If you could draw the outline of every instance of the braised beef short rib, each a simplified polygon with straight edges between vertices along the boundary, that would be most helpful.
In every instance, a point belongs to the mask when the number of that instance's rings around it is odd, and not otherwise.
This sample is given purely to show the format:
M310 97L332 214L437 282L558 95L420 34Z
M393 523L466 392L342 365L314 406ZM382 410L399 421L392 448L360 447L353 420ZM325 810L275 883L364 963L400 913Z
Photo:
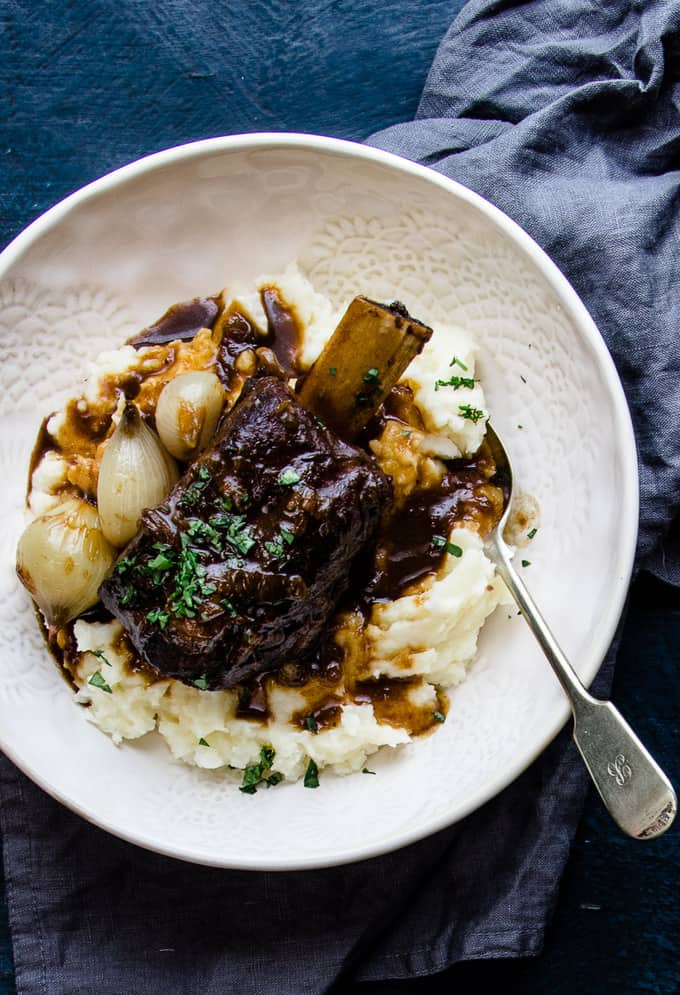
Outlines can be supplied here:
M269 376L251 379L220 427L212 445L189 469L161 507L144 512L138 533L99 592L105 606L120 619L140 656L161 674L206 689L228 688L289 661L300 661L313 650L348 583L352 560L371 542L391 495L389 482L366 452L342 441L298 402L286 383Z

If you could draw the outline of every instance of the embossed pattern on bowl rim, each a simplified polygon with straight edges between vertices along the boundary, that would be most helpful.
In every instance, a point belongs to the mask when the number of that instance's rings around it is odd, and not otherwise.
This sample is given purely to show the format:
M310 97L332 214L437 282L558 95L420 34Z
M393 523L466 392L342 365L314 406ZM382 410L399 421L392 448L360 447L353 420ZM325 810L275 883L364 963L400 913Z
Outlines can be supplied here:
M434 185L483 215L524 258L557 297L566 315L588 346L599 375L605 384L616 432L610 442L619 455L623 469L620 492L620 513L623 524L609 599L601 619L596 639L590 649L592 663L584 677L591 680L610 642L623 606L632 568L637 530L637 470L633 433L627 406L612 360L589 314L568 282L533 240L504 214L473 192L433 171L372 148L333 139L293 134L256 134L206 140L157 153L119 169L72 194L40 217L14 240L0 256L0 278L9 271L42 236L58 225L73 209L87 204L88 199L109 192L129 179L187 160L219 152L256 151L291 149L336 156L350 161L373 163L403 176L407 184L410 176ZM496 776L486 780L479 791L471 790L466 800L453 811L439 813L391 833L387 826L381 837L362 846L355 842L347 849L336 843L331 852L308 855L301 853L271 857L266 850L240 858L236 855L221 856L213 837L204 846L194 841L185 846L134 826L134 818L124 825L98 813L98 809L79 803L51 783L34 764L27 762L11 741L0 738L2 748L19 767L48 792L96 824L142 846L194 861L222 866L261 869L292 869L321 866L366 858L406 844L438 830L476 809L510 782L543 750L568 716L566 703L555 721L537 737L532 750L506 763ZM183 771L177 781L192 777L192 772Z

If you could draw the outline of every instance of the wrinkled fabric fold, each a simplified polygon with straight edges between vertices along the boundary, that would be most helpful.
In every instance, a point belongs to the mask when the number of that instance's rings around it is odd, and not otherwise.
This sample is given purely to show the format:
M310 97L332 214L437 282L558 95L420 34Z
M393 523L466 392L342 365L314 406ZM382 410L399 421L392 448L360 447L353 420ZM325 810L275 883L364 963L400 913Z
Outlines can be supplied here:
M532 955L540 951L587 787L583 768L566 729L511 786L461 823L401 851L355 865L312 872L279 875L221 871L185 864L146 852L111 837L65 810L0 757L1 822L19 995L118 995L122 992L280 995L327 992L338 979L404 978L440 971L458 960ZM529 4L471 0L443 40L428 78L416 120L373 135L370 143L429 165L482 194L519 222L556 261L588 306L615 359L630 404L640 452L641 522L638 563L677 583L680 579L679 535L680 461L676 424L680 398L680 367L676 330L680 324L678 181L680 162L678 4L538 0ZM616 648L612 648L593 688L598 694L608 693Z
M674 3L535 2L522 4L470 0L443 40L427 81L415 121L398 125L372 136L368 143L427 165L481 194L512 217L547 251L581 296L609 347L622 380L633 419L639 451L641 503L638 563L671 583L680 584L680 560L676 535L680 500L680 449L677 442L677 419L680 408L680 270L675 262L680 246L680 5Z

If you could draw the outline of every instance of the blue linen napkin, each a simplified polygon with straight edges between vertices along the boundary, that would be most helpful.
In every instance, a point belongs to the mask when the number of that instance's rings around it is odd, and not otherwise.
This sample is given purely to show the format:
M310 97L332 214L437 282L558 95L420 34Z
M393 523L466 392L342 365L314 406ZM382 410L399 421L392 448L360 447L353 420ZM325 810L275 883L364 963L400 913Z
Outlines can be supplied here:
M337 978L371 979L407 977L441 970L456 960L538 953L584 797L586 779L567 734L562 734L533 766L498 797L458 825L399 852L356 865L300 874L216 872L143 852L91 827L46 796L2 758L0 765L4 854L19 993L48 995L197 992L203 995L325 992ZM616 358L634 415L640 449L642 488L640 562L678 581L680 568L666 534L679 506L680 464L674 430L680 390L679 363L672 336L678 320L678 150L680 146L678 11L676 4L544 0L528 4L472 0L446 35L429 76L416 121L373 136L372 142L434 166L481 192L521 223L558 262L588 305ZM597 691L607 690L614 651L598 677Z
M537 0L523 4L469 0L439 47L414 122L394 126L371 137L369 143L432 167L486 197L519 223L550 255L580 294L606 341L623 382L635 426L639 453L641 505L638 563L673 584L680 584L680 447L677 440L680 405L680 266L680 4L658 0Z

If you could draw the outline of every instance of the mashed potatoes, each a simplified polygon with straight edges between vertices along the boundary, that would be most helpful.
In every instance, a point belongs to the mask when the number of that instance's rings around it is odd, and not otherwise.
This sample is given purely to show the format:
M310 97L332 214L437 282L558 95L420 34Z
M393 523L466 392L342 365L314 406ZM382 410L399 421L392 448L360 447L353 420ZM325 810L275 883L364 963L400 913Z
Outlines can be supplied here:
M209 691L154 676L147 668L137 668L120 623L79 620L74 624L75 654L70 669L88 718L119 743L158 730L176 759L205 768L231 767L242 769L257 763L263 747L275 751L269 770L290 780L299 779L312 764L343 774L360 770L375 750L408 742L417 728L402 723L367 697L349 696L339 706L335 723L319 728L295 720L309 703L300 688L273 683L268 686L268 719L260 722L238 715L239 699L237 690ZM466 527L455 527L445 539L456 554L445 554L438 570L420 579L393 601L374 603L362 627L350 612L338 620L335 639L353 663L352 680L401 679L401 695L413 709L443 722L444 692L462 681L476 652L478 635L483 623L503 598L503 590L472 519ZM403 424L388 421L371 446L378 463L393 480L397 501L404 501L416 488L436 484L447 470L442 460L476 454L484 437L486 413L483 389L475 377L475 345L462 329L440 326L403 379L412 392L421 423L403 432ZM304 331L300 353L302 369L311 367L341 316L294 267L282 275L261 278L253 286L228 288L227 295L260 326L266 326L258 288L275 284L288 304L293 305ZM53 451L47 451L33 472L29 507L39 515L57 504L66 479L73 483L74 467ZM110 375L134 370L154 361L153 349L125 347L100 355L82 392L83 404L97 402ZM59 444L64 418L57 413L48 424L48 432ZM182 346L183 368L191 369L191 345ZM82 473L96 473L95 456ZM211 348L205 339L201 363ZM345 687L333 689L340 697Z

